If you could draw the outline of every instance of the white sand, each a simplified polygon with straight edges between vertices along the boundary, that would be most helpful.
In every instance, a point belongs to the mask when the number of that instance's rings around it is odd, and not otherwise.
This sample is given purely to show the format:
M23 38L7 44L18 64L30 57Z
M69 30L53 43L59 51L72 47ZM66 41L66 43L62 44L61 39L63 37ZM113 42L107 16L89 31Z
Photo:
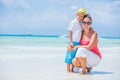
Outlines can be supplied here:
M103 54L103 59L99 65L94 68L93 69L91 73L84 76L79 75L79 73L66 73L66 65L64 62L64 60L66 49L65 47L29 47L11 46L2 46L4 47L0 47L0 80L120 80L120 59L120 47L114 47L108 48L110 47L104 48L100 48L100 49Z

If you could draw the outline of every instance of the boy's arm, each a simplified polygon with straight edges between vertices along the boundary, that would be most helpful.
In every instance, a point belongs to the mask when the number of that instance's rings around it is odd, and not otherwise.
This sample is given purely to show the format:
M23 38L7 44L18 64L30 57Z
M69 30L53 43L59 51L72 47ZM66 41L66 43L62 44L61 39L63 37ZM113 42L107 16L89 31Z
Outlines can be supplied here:
M69 35L70 45L72 47L74 47L72 39L72 31L69 31Z
M69 38L71 44L72 41L72 31L69 31Z

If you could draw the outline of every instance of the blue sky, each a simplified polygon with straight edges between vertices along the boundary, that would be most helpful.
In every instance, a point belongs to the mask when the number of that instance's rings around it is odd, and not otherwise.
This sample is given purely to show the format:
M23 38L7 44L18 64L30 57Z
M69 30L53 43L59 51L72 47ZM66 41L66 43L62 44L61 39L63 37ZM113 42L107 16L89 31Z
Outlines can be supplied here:
M79 8L83 7L87 9L87 13L91 14L91 15L93 19L93 23L92 27L93 27L95 31L97 31L100 37L120 37L120 15L120 0L91 0L93 1L87 0L0 0L0 34L23 34L28 33L40 35L60 35L65 34L68 32L67 29L68 26L71 21L72 20L76 17L75 14L75 13Z

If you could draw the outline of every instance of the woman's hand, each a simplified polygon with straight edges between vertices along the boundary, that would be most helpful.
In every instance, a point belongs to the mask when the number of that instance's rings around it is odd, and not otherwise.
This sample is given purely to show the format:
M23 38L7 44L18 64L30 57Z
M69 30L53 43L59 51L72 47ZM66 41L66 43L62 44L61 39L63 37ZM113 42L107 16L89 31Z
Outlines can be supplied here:
M70 45L73 49L74 45L73 42L70 42Z
M70 46L67 46L67 48L69 52L73 52L73 50L74 48Z
M73 52L75 50L81 46L77 46L71 47L72 46L67 46L67 48L69 52Z
M73 47L73 50L76 50L77 48L77 46Z

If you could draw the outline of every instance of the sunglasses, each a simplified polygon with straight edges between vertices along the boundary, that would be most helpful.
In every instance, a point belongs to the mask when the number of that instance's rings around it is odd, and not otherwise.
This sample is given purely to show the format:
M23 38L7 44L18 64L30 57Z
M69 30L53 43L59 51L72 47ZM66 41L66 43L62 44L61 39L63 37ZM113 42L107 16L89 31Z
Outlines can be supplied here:
M91 25L92 23L91 22L87 22L83 21L82 23L84 24Z

